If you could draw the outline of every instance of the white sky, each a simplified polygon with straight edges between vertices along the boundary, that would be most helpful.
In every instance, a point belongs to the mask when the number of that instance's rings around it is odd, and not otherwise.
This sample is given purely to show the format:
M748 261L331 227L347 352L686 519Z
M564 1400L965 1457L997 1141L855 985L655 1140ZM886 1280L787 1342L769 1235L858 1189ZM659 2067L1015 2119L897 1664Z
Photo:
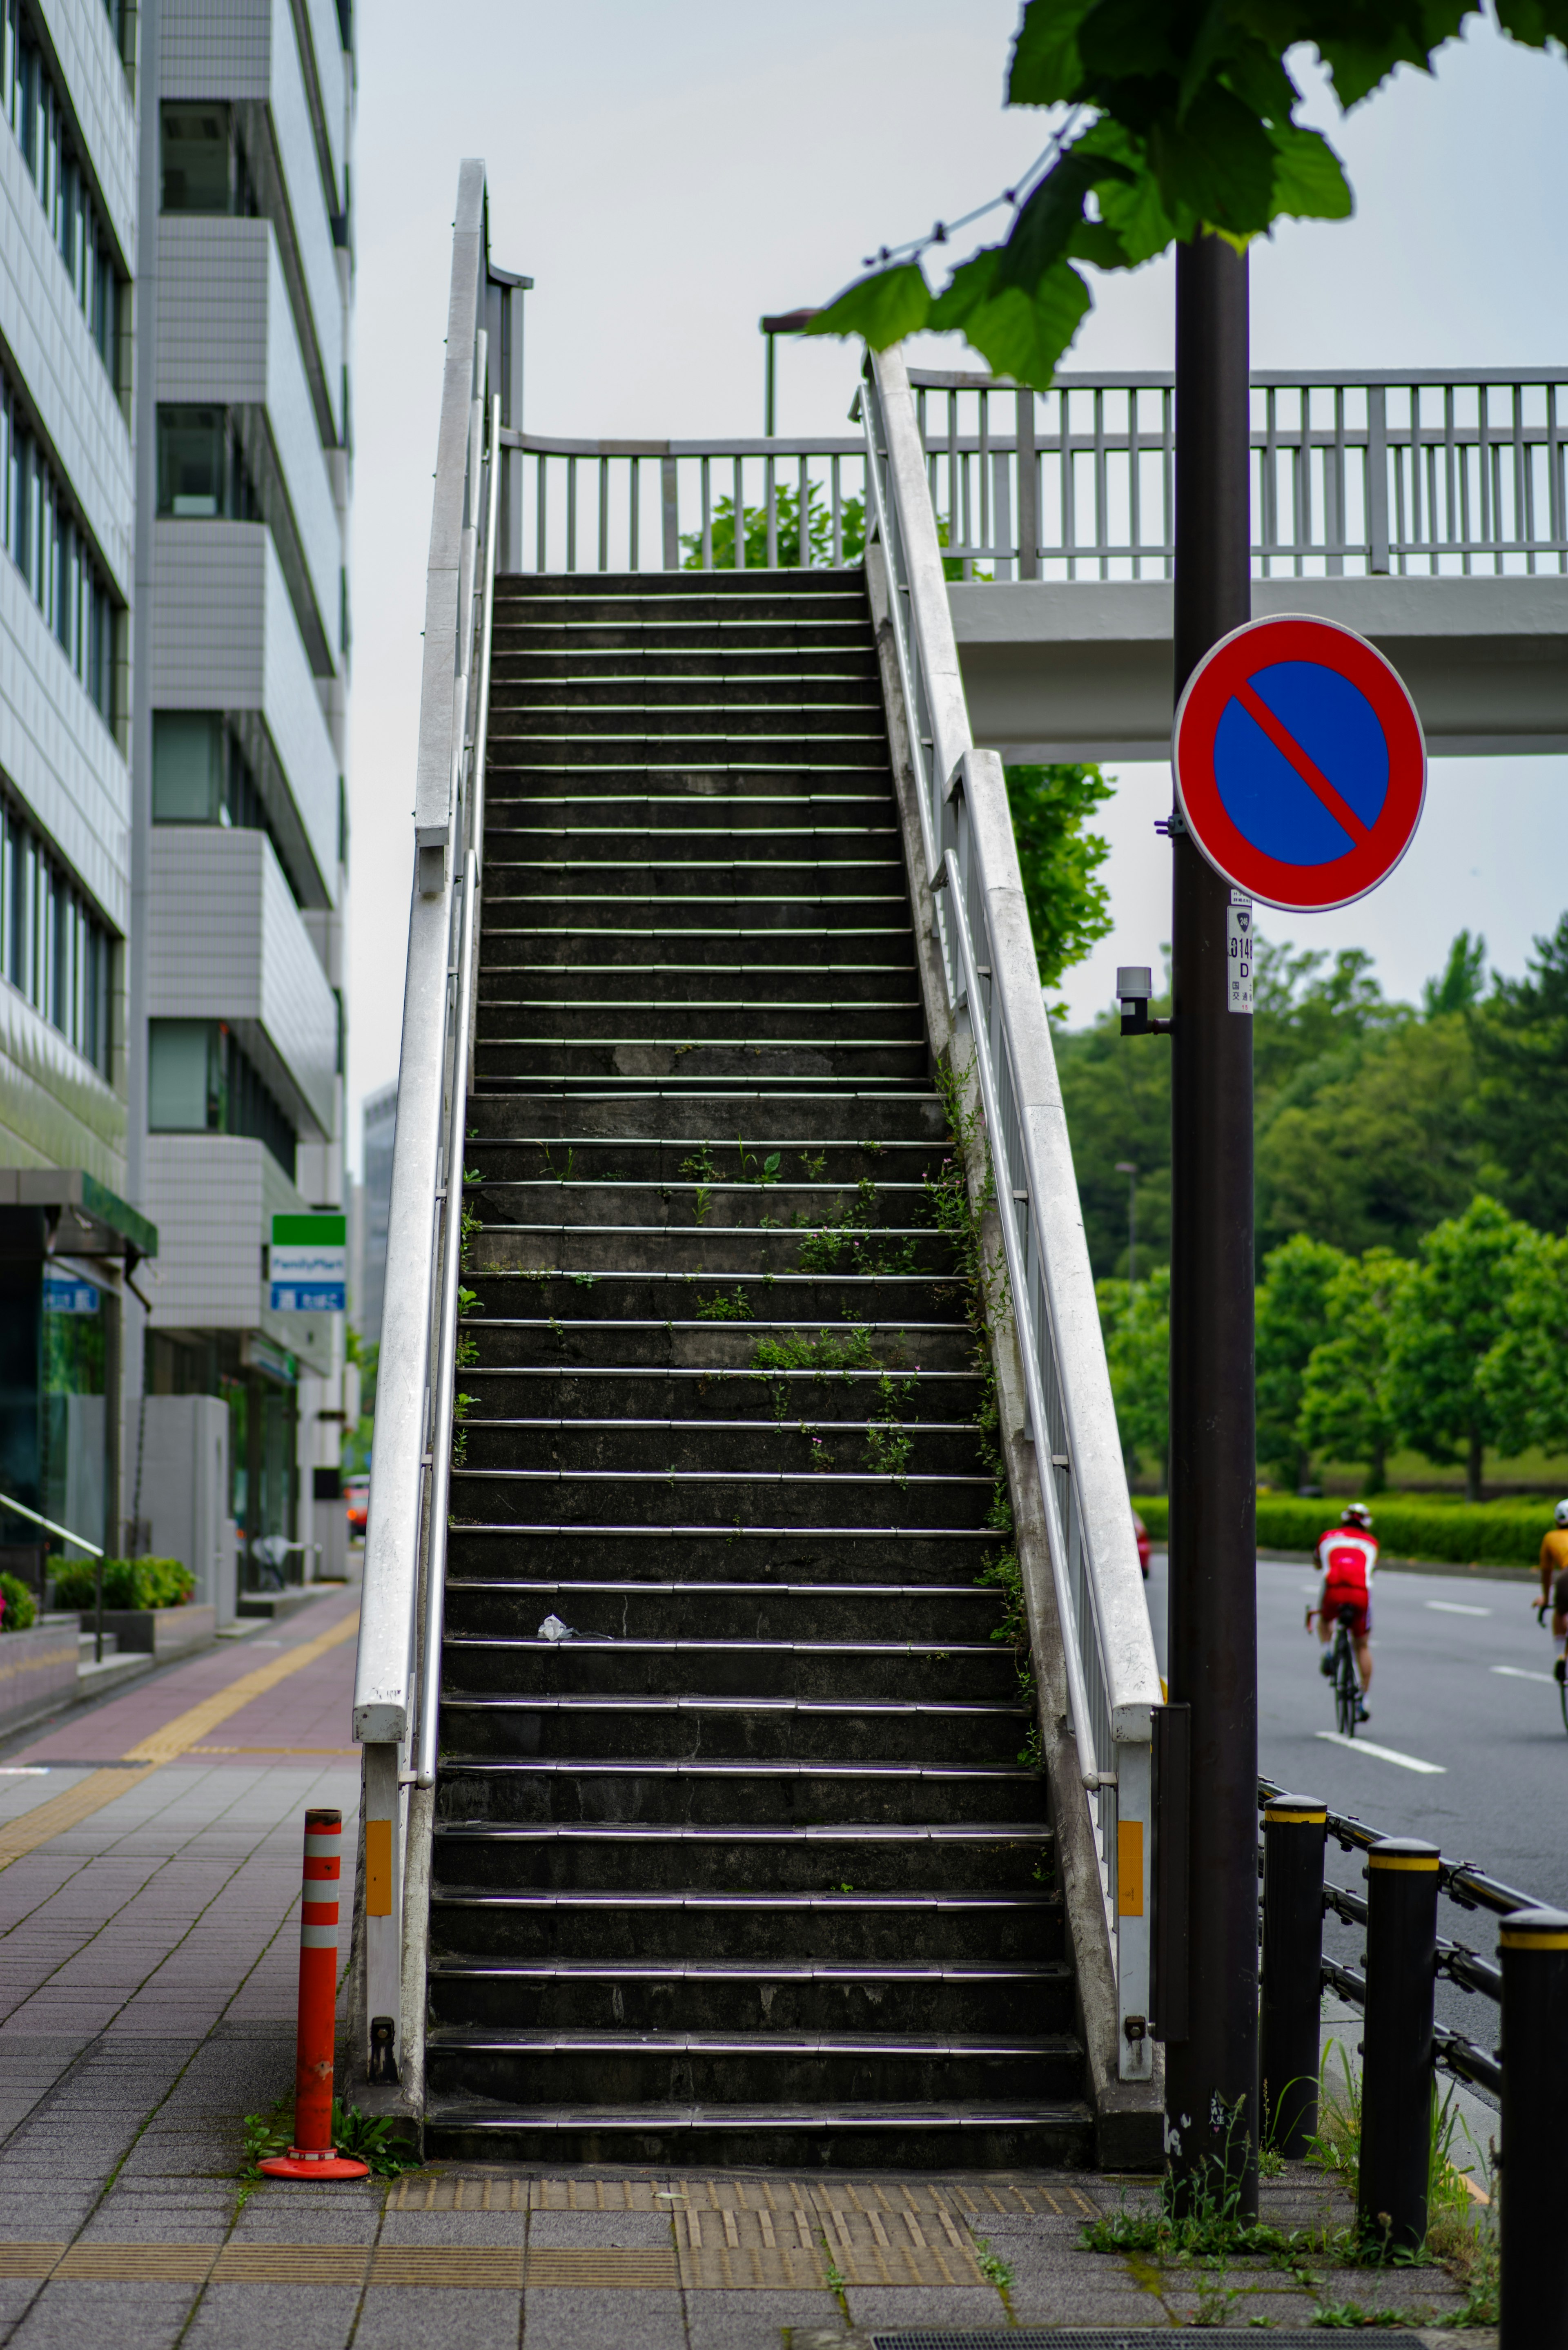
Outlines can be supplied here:
M409 886L420 642L453 197L460 158L480 154L488 163L493 259L535 278L527 301L527 423L543 433L658 437L761 432L762 313L824 299L858 271L862 255L993 195L1044 144L1041 117L1000 104L1015 0L798 0L780 13L700 0L604 0L570 8L526 0L464 0L435 18L408 0L362 7L357 164L358 274L349 1004L350 1162L359 1162L359 1099L396 1076ZM1353 224L1287 226L1252 258L1253 360L1259 367L1549 364L1562 359L1568 277L1568 65L1516 50L1478 26L1433 82L1409 73L1335 130L1327 104L1311 109L1346 158L1359 206ZM1397 874L1373 898L1335 916L1272 918L1264 931L1312 945L1366 944L1390 993L1413 997L1461 926L1483 931L1497 966L1512 972L1568 904L1568 759L1436 762L1422 830ZM1168 851L1152 828L1169 804L1165 770L1127 764L1106 816L1116 931L1064 989L1075 1021L1109 1001L1116 962L1153 962L1169 931ZM1161 368L1171 363L1171 270L1163 263L1102 285L1071 365ZM841 432L856 370L849 346L814 344L780 348L780 429ZM949 338L923 347L927 364L978 364Z

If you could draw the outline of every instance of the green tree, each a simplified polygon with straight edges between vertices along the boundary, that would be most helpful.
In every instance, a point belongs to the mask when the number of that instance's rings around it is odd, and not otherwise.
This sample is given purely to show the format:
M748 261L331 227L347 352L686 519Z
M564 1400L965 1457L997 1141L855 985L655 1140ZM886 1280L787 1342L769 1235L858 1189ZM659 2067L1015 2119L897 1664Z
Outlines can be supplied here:
M1477 1126L1493 1170L1490 1176L1500 1196L1513 1211L1542 1230L1562 1232L1568 1227L1568 919L1565 913L1551 938L1534 940L1534 953L1520 981L1500 980L1471 1022L1478 1085Z
M1263 1263L1263 1279L1256 1293L1256 1396L1257 1456L1292 1492L1305 1482L1310 1460L1299 1429L1303 1383L1308 1362L1330 1333L1326 1297L1346 1261L1341 1250L1301 1233L1272 1251Z
M1265 1123L1275 1107L1303 1081L1354 1064L1356 1049L1368 1038L1392 1031L1411 1017L1407 1006L1388 1003L1372 972L1372 957L1363 949L1344 949L1331 958L1322 951L1301 951L1258 937L1254 970L1254 1085L1260 1121Z
M1388 1332L1395 1296L1413 1270L1409 1260L1376 1246L1358 1257L1345 1256L1324 1295L1324 1313L1328 1334L1313 1350L1303 1379L1298 1433L1304 1450L1338 1461L1367 1463L1366 1492L1380 1492L1386 1485L1386 1459L1397 1438L1386 1400Z
M1129 1475L1135 1474L1139 1458L1158 1461L1162 1490L1168 1483L1169 1308L1170 1270L1163 1265L1131 1288L1125 1280L1105 1279L1096 1285L1119 1432Z
M1521 1237L1513 1263L1512 1284L1507 1299L1502 1331L1482 1362L1478 1379L1495 1416L1498 1443L1506 1453L1516 1454L1534 1445L1554 1452L1568 1445L1568 1240L1530 1230Z
M1082 960L1113 927L1108 889L1097 877L1110 852L1106 838L1085 829L1092 810L1114 795L1114 785L1105 780L1097 764L1008 765L1004 774L1024 894L1043 988L1055 989L1066 970ZM1065 1006L1057 1005L1052 1016L1064 1020Z
M1423 1012L1428 1018L1472 1010L1480 999L1484 983L1486 941L1478 933L1473 940L1467 927L1453 940L1444 972L1438 979L1426 981L1423 989Z
M1092 1265L1098 1277L1127 1270L1127 1178L1117 1170L1119 1161L1135 1165L1139 1267L1147 1269L1168 1259L1170 1225L1170 1054L1159 1039L1121 1037L1117 1013L1105 1014L1085 1030L1059 1034L1054 1041ZM1168 1013L1168 993L1154 1007Z
M1379 1244L1409 1254L1425 1231L1462 1209L1477 1190L1482 1164L1470 1118L1473 1080L1469 1027L1463 1015L1448 1014L1428 1022L1409 1021L1381 1036L1361 1039L1285 1087L1258 1136L1256 1168L1258 1245L1265 1249L1301 1231L1355 1253Z
M1015 212L1008 238L961 263L933 296L916 255L948 237L941 223L914 248L881 249L879 263L813 318L805 332L861 335L878 349L918 331L958 330L996 371L1044 390L1093 302L1082 264L1102 270L1135 269L1171 245L1212 232L1241 246L1282 217L1346 218L1354 203L1339 160L1325 140L1293 119L1302 96L1283 60L1298 45L1315 47L1341 110L1357 104L1403 64L1431 72L1434 56L1478 11L1462 0L1216 0L1178 6L1169 0L1026 0L1009 65L1008 104L1069 110L1023 187L1005 192ZM1499 26L1510 38L1538 49L1568 37L1568 0L1492 0Z
M1497 1440L1500 1423L1496 1405L1481 1376L1483 1362L1504 1335L1516 1268L1527 1231L1493 1199L1480 1193L1462 1214L1440 1223L1421 1239L1414 1267L1393 1295L1388 1320L1387 1402L1400 1438L1436 1461L1463 1460L1468 1500L1480 1500L1483 1449Z
M800 558L800 501L798 489L781 483L775 488L776 560L781 568L797 568ZM807 537L811 565L817 567L832 566L832 507L819 484L807 483ZM735 568L735 510L732 496L719 498L712 511L711 536L713 569ZM745 567L762 571L768 564L766 506L742 504ZM846 567L857 566L864 559L865 519L863 501L851 497L841 506L841 558ZM701 530L681 536L683 569L702 569L702 535Z

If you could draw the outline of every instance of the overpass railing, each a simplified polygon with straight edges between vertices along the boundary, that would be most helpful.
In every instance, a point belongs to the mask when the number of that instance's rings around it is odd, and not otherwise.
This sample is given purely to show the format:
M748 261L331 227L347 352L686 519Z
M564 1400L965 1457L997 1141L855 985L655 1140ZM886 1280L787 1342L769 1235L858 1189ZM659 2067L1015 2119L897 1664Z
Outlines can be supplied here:
M1568 570L1568 369L1535 370L1258 372L1252 378L1253 566L1258 577L1538 575ZM1158 373L1064 374L1044 396L987 375L912 369L909 377L949 577L985 579L1169 579L1173 571L1174 378ZM545 571L810 567L857 560L867 523L864 450L857 440L570 441L504 432L517 542L504 567Z
M1072 1159L1000 760L972 745L946 590L941 549L909 374L895 350L869 359L861 399L872 530L883 551L925 859L950 1008L966 1018L992 1164L1066 1680L1069 1717L1089 1814L1116 1970L1118 2065L1122 2079L1147 2078L1152 2070L1149 1987L1152 1715L1162 1696L1137 1555L1125 1470ZM1046 1620L1043 1594L1031 1594L1031 1622Z

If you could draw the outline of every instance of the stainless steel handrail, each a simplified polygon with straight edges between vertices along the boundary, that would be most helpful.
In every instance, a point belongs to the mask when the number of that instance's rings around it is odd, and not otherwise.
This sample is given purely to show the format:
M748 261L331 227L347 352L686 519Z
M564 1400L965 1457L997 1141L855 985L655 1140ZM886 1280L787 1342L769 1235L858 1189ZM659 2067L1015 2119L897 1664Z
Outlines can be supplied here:
M962 691L926 459L902 356L894 351L869 359L862 400L872 526L882 543L934 922L951 1015L966 1014L1000 1219L1069 1712L1096 1852L1116 1975L1119 2069L1124 2079L1147 2079L1152 2068L1148 1998L1152 1711L1161 1695L1066 1129L999 758L974 749ZM1025 1579L1038 1568L1020 1545Z

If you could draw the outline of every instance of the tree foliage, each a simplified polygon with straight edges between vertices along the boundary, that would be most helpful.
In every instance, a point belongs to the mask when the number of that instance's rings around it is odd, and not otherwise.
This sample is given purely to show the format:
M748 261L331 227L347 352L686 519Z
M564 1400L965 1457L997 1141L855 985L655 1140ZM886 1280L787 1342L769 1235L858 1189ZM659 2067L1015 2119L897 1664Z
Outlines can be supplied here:
M1404 1439L1435 1461L1462 1460L1466 1466L1467 1499L1479 1501L1483 1449L1500 1436L1501 1416L1482 1364L1505 1335L1517 1264L1528 1232L1495 1201L1481 1193L1460 1216L1448 1220L1424 1236L1409 1274L1393 1295L1389 1315L1386 1395L1391 1419Z
M1045 989L1056 988L1067 968L1081 961L1113 927L1108 889L1097 877L1110 854L1106 838L1085 829L1095 807L1113 796L1115 788L1094 764L1009 765L1005 770L1009 806L1041 983ZM1065 1018L1065 1006L1055 1006L1053 1016Z
M1368 97L1402 64L1430 73L1435 54L1480 12L1462 0L1026 0L1009 65L1009 105L1066 110L1044 173L1021 195L1007 239L961 262L934 296L918 261L890 255L814 317L805 332L859 336L879 349L918 331L958 330L996 371L1044 390L1093 302L1084 268L1133 270L1172 245L1213 232L1241 246L1282 217L1344 219L1354 203L1339 158L1322 135L1295 120L1302 92L1284 62L1293 48L1314 48L1342 111ZM1568 0L1491 0L1499 27L1511 39L1536 48L1568 39Z
M1257 1291L1255 1318L1257 1458L1290 1491L1305 1482L1307 1457L1300 1429L1304 1378L1310 1360L1329 1335L1328 1296L1346 1261L1341 1250L1300 1233L1272 1252L1263 1263L1263 1279Z
M1324 1297L1327 1336L1313 1349L1303 1381L1296 1436L1304 1453L1367 1464L1366 1490L1376 1492L1384 1488L1386 1458L1398 1439L1387 1401L1386 1382L1389 1321L1395 1297L1411 1270L1409 1261L1383 1247L1372 1247L1360 1257L1345 1256Z
M1169 1355L1169 1269L1165 1265L1131 1287L1125 1280L1106 1279L1096 1287L1121 1441L1130 1477L1142 1459L1158 1462L1162 1487L1168 1482Z
M1555 1452L1568 1444L1568 1241L1532 1230L1522 1235L1513 1260L1511 1286L1506 1302L1503 1330L1481 1365L1478 1380L1494 1418L1500 1448L1513 1455L1533 1446Z
M798 489L781 483L774 489L776 561L781 568L796 568L800 560L800 501ZM808 484L806 529L810 563L820 567L832 565L832 504L816 485ZM710 530L712 568L734 569L736 561L735 509L732 496L725 495L714 504ZM766 504L742 504L742 541L746 568L762 572L769 562ZM859 498L850 498L841 504L841 560L845 567L858 565L863 558L865 540L865 506ZM703 568L701 530L681 535L682 568L692 571Z
M1493 1168L1488 1171L1500 1197L1517 1213L1541 1228L1562 1232L1568 1224L1568 919L1565 913L1550 939L1537 939L1523 978L1514 981L1499 978L1472 1024L1477 1080L1476 1128Z

